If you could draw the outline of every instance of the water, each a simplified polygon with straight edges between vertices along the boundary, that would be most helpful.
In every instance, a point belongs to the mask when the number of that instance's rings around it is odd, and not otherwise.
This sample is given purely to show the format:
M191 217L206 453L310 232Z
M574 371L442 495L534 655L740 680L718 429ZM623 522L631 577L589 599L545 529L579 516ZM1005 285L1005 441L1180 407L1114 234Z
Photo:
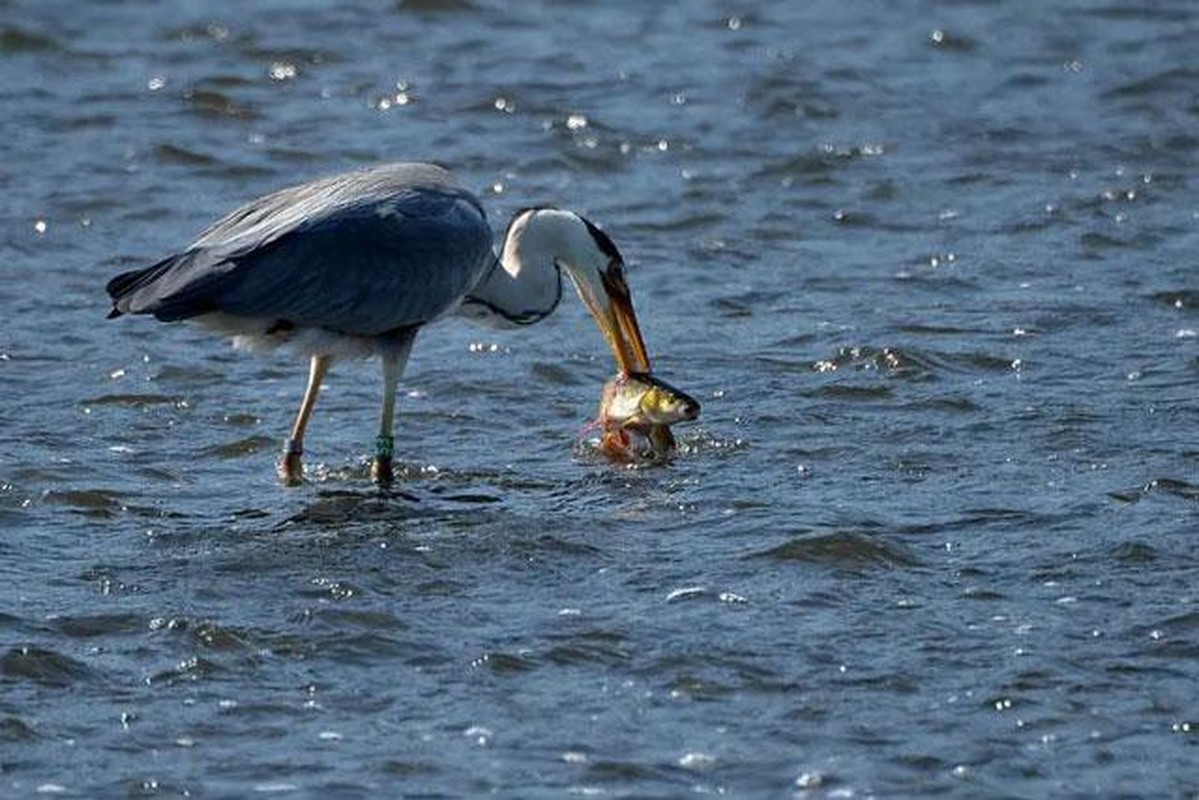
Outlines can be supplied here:
M1043 797L1088 795L1194 797L1199 783L1197 532L1199 319L1196 54L1199 11L1192 2L913 2L415 3L78 3L12 0L1 5L0 308L0 793L9 796L479 796ZM172 252L230 207L271 189L352 167L410 157L450 163L501 223L516 207L549 201L588 213L620 243L657 370L705 403L673 466L631 471L598 463L575 448L612 365L598 334L573 299L541 326L508 335L448 323L424 332L405 379L397 442L404 475L394 494L379 494L365 478L380 392L376 364L337 364L306 443L316 480L292 491L277 486L272 463L301 393L306 366L295 358L247 356L196 330L140 318L105 322L107 277Z

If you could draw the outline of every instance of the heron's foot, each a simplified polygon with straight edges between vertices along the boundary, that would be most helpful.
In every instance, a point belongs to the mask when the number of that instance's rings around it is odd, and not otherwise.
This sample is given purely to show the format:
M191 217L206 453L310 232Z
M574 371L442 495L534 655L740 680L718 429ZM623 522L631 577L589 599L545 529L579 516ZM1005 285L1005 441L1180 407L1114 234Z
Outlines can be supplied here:
M373 481L379 484L391 484L394 480L393 463L394 441L393 436L380 434L376 440L376 453L371 466L371 476Z
M373 481L378 484L383 485L391 484L394 480L394 473L391 459L376 456L371 465L371 476Z
M292 439L288 439L277 464L277 474L281 483L286 486L295 486L303 483L302 449L299 443Z

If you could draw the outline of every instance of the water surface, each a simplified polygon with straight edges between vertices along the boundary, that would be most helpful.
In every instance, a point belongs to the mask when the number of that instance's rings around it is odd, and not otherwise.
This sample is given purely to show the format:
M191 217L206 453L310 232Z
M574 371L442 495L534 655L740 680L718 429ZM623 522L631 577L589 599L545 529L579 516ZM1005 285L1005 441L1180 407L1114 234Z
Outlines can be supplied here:
M0 309L0 793L13 796L616 796L1191 796L1199 782L1196 728L1199 311L1196 70L1199 12L1191 2L736 3L267 2L215 8L209 3L12 1L1 15ZM404 479L382 494L366 479L380 393L376 363L337 365L306 441L314 481L290 491L276 485L272 461L298 401L307 368L295 357L245 355L191 327L137 318L106 322L105 280L182 247L211 220L250 197L323 174L398 159L438 159L481 195L498 227L517 207L549 201L587 213L619 242L658 371L705 403L700 423L679 430L683 452L670 467L629 471L590 459L576 445L613 365L578 302L533 329L503 334L449 322L423 332L405 378L397 441Z

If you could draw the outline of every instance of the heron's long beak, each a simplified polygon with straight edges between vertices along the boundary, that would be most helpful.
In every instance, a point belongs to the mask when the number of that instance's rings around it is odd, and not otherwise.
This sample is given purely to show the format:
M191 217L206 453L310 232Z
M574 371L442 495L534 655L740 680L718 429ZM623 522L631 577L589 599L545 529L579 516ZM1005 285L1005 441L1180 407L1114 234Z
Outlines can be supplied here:
M601 274L602 287L607 303L601 302L601 308L591 308L592 312L600 326L613 352L621 372L651 372L649 357L634 310L630 291L620 269L610 269Z
M647 373L651 371L650 361L634 310L630 296L626 293L623 297L610 296L609 313L613 334L610 338L621 372L642 372Z
M631 295L620 269L596 270L578 270L568 267L568 272L581 298L598 325L613 353L620 372L627 373L637 372L646 373L651 372L650 361L633 306Z

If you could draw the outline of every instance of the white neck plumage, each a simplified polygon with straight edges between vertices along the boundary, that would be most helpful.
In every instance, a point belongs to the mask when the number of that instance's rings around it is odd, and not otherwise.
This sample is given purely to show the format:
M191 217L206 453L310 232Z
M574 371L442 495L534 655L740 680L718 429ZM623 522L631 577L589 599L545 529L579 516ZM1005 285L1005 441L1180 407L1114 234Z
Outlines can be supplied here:
M554 311L562 297L561 270L565 270L590 310L602 297L602 274L616 251L605 252L593 234L594 228L573 212L547 208L535 208L519 212L510 224L497 262L464 301L459 313L475 321L495 327L507 327L531 324L541 320Z

